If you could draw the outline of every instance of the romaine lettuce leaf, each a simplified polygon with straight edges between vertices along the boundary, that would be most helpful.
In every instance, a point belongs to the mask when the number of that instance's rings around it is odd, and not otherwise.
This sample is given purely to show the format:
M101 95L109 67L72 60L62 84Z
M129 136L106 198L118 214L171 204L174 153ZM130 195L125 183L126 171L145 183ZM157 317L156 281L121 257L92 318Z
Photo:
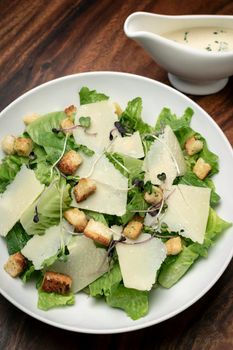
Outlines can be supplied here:
M34 142L39 145L44 147L46 150L46 147L50 147L54 148L63 149L63 137L59 138L57 134L51 130L55 128L55 129L60 128L60 124L62 120L66 118L66 114L62 111L57 111L59 112L53 112L45 115L39 118L32 123L27 126L26 131Z
M184 247L182 252L178 255L174 257L172 256L168 256L164 262L162 266L158 277L158 281L160 285L166 288L169 288L173 286L187 271L192 265L199 256L199 254L192 251L193 250L189 247Z
M143 161L139 159L138 159L128 156L118 153L107 153L106 155L109 160L115 167L115 168L119 170L122 174L130 179L138 178L141 176L142 170ZM123 165L127 170L127 171L122 167L119 163Z
M12 182L23 164L28 164L29 159L28 158L15 155L11 155L5 157L0 164L0 193L3 193L8 185Z
M112 289L115 285L120 283L122 279L120 268L118 263L115 263L111 270L93 282L89 285L89 289L90 295L94 297L103 295L106 296L110 295Z
M126 288L121 284L115 286L111 289L111 293L106 297L106 301L109 306L123 309L127 314L130 317L134 320L136 320L144 316L148 313L148 308L149 304L148 299L148 295L149 293L145 291L141 291L133 289Z
M87 87L82 87L82 88L79 93L80 99L80 105L86 104L93 103L109 99L109 97L102 93L98 93L96 90L91 90Z
M79 150L89 156L93 155L93 151L82 145L77 145L72 135L71 135L66 139L66 135L61 132L57 133L52 131L52 129L59 129L61 121L66 118L66 114L62 111L47 114L30 124L27 128L27 132L34 142L39 145L43 147L46 153L46 160L51 164L56 162L60 157L66 141L66 152L70 150Z
M21 224L19 222L17 223L16 223L14 227L10 230L5 238L6 239L7 247L9 255L11 255L17 252L21 251L22 248L26 245L27 241L31 238L25 231Z
M128 223L139 210L139 213L139 214L145 216L140 211L144 211L144 210L148 209L149 205L145 202L143 193L139 191L141 190L138 189L136 188L128 192L128 199L127 203L126 212L121 218L121 224L124 225Z
M55 293L49 293L45 292L40 289L38 291L38 297L39 295L37 307L42 310L46 311L52 308L61 306L65 306L74 305L75 301L75 298L73 293L70 293L66 295L63 295Z
M154 131L153 127L152 127L148 124L142 120L141 116L142 108L142 99L138 97L128 102L127 106L125 110L121 115L119 120L121 124L127 132L131 134L138 130L140 134L144 134L149 133Z
M171 125L170 126L174 132L184 128L189 127L194 111L190 108L187 108L184 112L183 116L179 117L172 113L170 109L166 108L163 108L158 118L156 123L155 130L157 132L161 132L164 128L167 125Z
M48 227L54 226L58 224L60 220L60 192L61 190L57 181L54 181L54 183L44 191L40 197L38 202L37 207L39 218L39 222L35 223L33 219L35 215L35 211L36 203L34 203L26 210L22 216L20 221L26 232L30 235L39 234L43 234ZM71 200L69 193L70 185L65 185L63 193L63 200L62 207L63 211L69 208Z
M20 276L23 282L23 283L27 283L32 277L35 274L41 274L41 271L35 271L35 269L32 263L30 262L29 262L27 267L26 269L21 276Z
M89 210L84 210L85 214L90 218L95 219L93 220L98 221L106 225L107 227L108 225L106 219L105 220L104 214L96 212Z

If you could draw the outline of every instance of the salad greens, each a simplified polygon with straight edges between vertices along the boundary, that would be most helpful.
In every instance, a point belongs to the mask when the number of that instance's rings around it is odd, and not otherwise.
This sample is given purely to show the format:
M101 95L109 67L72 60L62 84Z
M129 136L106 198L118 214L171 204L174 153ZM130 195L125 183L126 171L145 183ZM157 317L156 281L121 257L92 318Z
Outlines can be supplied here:
M43 292L40 288L38 291L39 298L38 299L38 303L37 305L39 309L46 311L52 308L64 306L69 306L74 305L75 301L75 297L73 293L71 293L64 295L59 294L55 293L51 293Z
M15 225L9 232L6 237L7 248L8 250L9 255L11 255L21 250L25 245L30 238L31 238L26 232L20 223L19 222L15 224Z
M3 193L8 185L13 181L16 175L20 169L22 165L23 164L27 164L29 160L25 157L11 155L6 157L5 157L0 165L0 193Z
M36 206L39 219L39 222L35 222L34 218L36 213L35 210L35 205L34 203L26 210L21 218L21 223L26 232L30 235L40 234L44 234L45 230L50 227L56 225L60 222L60 206L61 194L62 196L62 209L63 211L69 208L71 200L69 192L70 188L69 184L66 185L63 179L59 181L55 180L44 190L43 194L38 201Z
M187 170L182 176L178 173L172 185L185 185L211 189L209 214L203 244L181 235L183 231L173 232L164 222L155 227L145 224L143 230L151 234L149 241L155 237L165 243L172 237L180 237L182 244L181 251L173 255L167 255L158 271L154 271L156 277L156 284L166 288L172 287L193 265L198 259L208 257L208 251L223 231L232 225L220 218L213 208L219 203L220 197L216 192L212 177L219 171L218 156L209 150L206 140L197 132L192 129L191 124L193 113L192 108L187 108L181 117L176 116L170 109L164 108L158 116L155 126L148 125L142 118L142 100L139 96L128 102L125 109L119 116L119 120L115 122L109 136L110 143L113 139L115 130L119 132L121 137L130 136L135 132L139 132L145 155L149 152L152 145L164 132L165 127L169 125L173 131L178 141L183 154ZM65 133L60 124L68 117L65 111L58 111L44 115L27 126L24 135L33 141L33 151L27 158L16 154L7 155L0 164L0 193L4 193L9 185L14 179L23 164L33 170L38 181L45 186L44 192L26 210L18 221L8 233L5 238L9 256L22 250L30 239L37 235L44 235L48 228L62 223L64 212L69 212L74 194L72 189L79 183L80 177L75 173L65 174L60 171L58 164L64 154L70 151L80 152L86 156L92 157L95 151L82 144L77 144L72 133ZM122 216L110 215L105 213L84 209L83 213L87 221L103 225L114 232L113 225L120 227L121 234L120 239L114 236L109 246L105 247L97 241L92 249L101 249L101 254L105 257L103 263L98 268L95 279L89 276L90 282L83 290L93 297L104 299L109 306L123 309L129 317L135 320L146 315L149 307L149 290L142 290L126 287L116 249L116 245L126 239L122 234L122 228L134 220L141 222L149 216L161 216L167 209L165 196L157 206L145 199L145 192L152 198L153 190L162 188L166 179L166 174L162 172L158 177L163 185L152 183L148 180L144 164L144 159L113 151L106 146L103 153L114 167L119 172L128 180L126 211ZM35 276L37 281L38 295L38 308L45 311L55 307L72 305L76 302L72 289L67 293L45 292L42 287L42 281L46 270L53 269L54 263L60 260L65 263L73 247L75 240L71 239L67 245L62 244L57 253L51 256L43 262L41 270L36 270L31 260L27 260L27 266L21 274L22 281L25 283ZM82 87L79 93L80 105L109 100L108 96L95 90L91 90L87 87ZM200 157L211 166L211 170L204 179L199 178L193 171L194 166ZM192 155L188 154L185 147L187 140L192 137L203 142L202 150ZM81 116L72 128L80 127L86 132L92 125L91 116ZM77 267L73 265L71 275L77 274ZM82 232L75 232L69 231L69 234L81 235ZM100 271L109 262L109 269ZM69 122L75 122L75 112ZM50 249L48 239L48 246L44 249Z
M79 92L80 101L80 105L86 104L93 103L101 101L108 100L109 98L109 97L102 93L99 93L95 90L91 90L87 87L82 87L80 91Z

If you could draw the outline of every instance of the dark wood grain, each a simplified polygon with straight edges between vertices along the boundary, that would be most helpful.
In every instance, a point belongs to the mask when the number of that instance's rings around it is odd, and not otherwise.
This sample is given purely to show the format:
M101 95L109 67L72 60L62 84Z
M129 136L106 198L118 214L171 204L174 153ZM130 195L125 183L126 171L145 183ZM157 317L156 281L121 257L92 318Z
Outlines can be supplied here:
M193 1L179 0L130 0L126 1L116 0L55 0L51 1L41 0L0 0L0 109L2 109L21 94L39 84L64 75L93 70L109 70L130 72L156 79L169 85L166 72L160 67L135 43L127 39L123 32L123 24L127 16L134 11L146 11L165 14L224 14L233 15L233 2L229 0L197 0ZM151 349L224 350L233 349L233 263L231 263L223 275L213 288L200 300L187 310L172 319L147 329L125 334L98 336L72 333L54 328L33 319L17 309L0 296L0 349L14 350L65 349L93 348L103 350ZM224 131L232 145L233 143L233 78L223 90L215 95L198 97L190 96L210 114Z

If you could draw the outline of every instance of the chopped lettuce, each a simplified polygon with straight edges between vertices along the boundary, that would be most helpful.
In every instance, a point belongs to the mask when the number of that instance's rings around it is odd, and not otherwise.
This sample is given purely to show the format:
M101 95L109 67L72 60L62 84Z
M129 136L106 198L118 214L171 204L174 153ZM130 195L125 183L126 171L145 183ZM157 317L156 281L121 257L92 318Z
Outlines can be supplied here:
M107 296L111 294L112 289L115 285L120 283L122 279L120 268L118 263L115 263L111 270L110 271L105 273L105 274L89 285L89 289L90 295L94 297L99 296Z
M58 182L54 181L52 185L51 185L44 191L40 197L38 202L33 204L26 210L21 218L21 223L25 230L29 235L39 234L43 234L47 228L58 224L60 220L60 200L61 190ZM64 186L62 207L63 211L69 208L71 200L69 193L70 185ZM38 210L39 222L34 222L33 219L35 215L35 209L37 205L37 212Z
M35 121L29 125L28 125L26 130L29 135L34 142L38 145L43 147L46 153L46 160L50 163L54 163L60 157L66 142L66 152L72 149L76 150L80 148L75 142L72 136L69 136L66 141L66 137L65 134L61 132L55 132L52 130L59 130L61 121L66 118L66 114L62 111L57 112L53 112L45 115ZM82 151L87 149L82 147Z
M105 218L104 214L96 212L89 210L84 210L86 215L90 218L95 219L93 220L98 221L106 225L107 226L108 226L107 222Z
M80 91L79 90L80 101L80 105L86 104L93 103L109 99L109 97L102 93L99 93L95 90L91 90L87 87L82 87Z
M23 164L28 164L28 158L15 155L11 155L5 157L0 164L0 193L3 193L8 185L12 182Z
M89 285L89 291L91 296L98 297L105 296L107 304L113 307L121 308L134 320L138 319L146 315L148 311L148 292L141 291L124 287L121 283L122 277L120 269L119 264L115 262L113 268L98 279Z
M126 212L121 218L121 224L124 225L128 223L139 210L139 213L139 214L144 216L140 211L145 211L150 206L145 202L144 198L144 194L138 189L136 188L128 192L128 199L127 203Z
M158 277L158 281L160 285L166 288L170 288L182 277L193 264L199 256L207 256L207 251L219 235L221 233L225 230L231 226L231 224L221 219L213 209L210 209L206 231L204 243L202 244L196 243L192 243L184 248L180 254L176 256L168 256L163 264Z
M121 284L115 286L111 289L111 293L106 297L106 301L109 306L119 308L124 310L130 318L131 317L134 321L144 316L148 313L148 309L149 305L148 299L149 293L145 291L141 291L133 289L126 288Z
M27 242L31 237L26 233L24 229L20 223L16 223L15 225L9 232L5 238L6 238L7 247L9 255L11 255L15 253L20 251L26 244Z
M37 274L41 274L41 271L35 271L34 265L33 264L29 262L27 267L26 269L21 276L20 276L23 282L23 283L27 283L32 277L35 273Z
M155 130L157 132L161 132L164 128L167 125L171 125L170 126L174 132L179 131L177 130L181 129L185 128L189 126L194 112L191 108L187 108L184 112L183 116L179 117L172 113L170 109L166 108L163 108L158 118L156 123Z
M162 266L158 277L158 281L160 285L166 288L169 288L173 286L186 272L191 266L194 262L199 256L199 254L194 252L189 248L191 247L184 247L182 252L179 255L175 256L168 256Z
M107 153L106 155L109 160L115 167L115 168L119 170L122 174L130 179L138 178L141 176L142 170L143 161L132 157L117 153Z
M45 292L40 289L38 291L38 303L37 305L39 309L46 311L52 308L61 306L65 306L74 305L75 302L75 298L73 293L71 293L63 295L55 293L49 293Z
M121 124L126 131L126 132L131 134L135 132L135 131L139 131L140 134L146 134L154 131L153 127L152 127L148 124L142 120L141 116L142 108L142 99L139 97L136 98L128 102L127 106L125 110L121 115L119 120Z

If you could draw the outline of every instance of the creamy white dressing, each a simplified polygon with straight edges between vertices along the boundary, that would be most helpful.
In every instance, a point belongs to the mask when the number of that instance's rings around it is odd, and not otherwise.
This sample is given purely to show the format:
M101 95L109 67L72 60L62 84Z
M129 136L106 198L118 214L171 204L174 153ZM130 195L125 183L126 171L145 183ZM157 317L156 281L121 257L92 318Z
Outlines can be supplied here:
M233 51L233 29L226 28L222 27L195 27L191 28L186 28L175 31L164 33L160 35L174 41L196 49L203 50L209 52L224 52Z

